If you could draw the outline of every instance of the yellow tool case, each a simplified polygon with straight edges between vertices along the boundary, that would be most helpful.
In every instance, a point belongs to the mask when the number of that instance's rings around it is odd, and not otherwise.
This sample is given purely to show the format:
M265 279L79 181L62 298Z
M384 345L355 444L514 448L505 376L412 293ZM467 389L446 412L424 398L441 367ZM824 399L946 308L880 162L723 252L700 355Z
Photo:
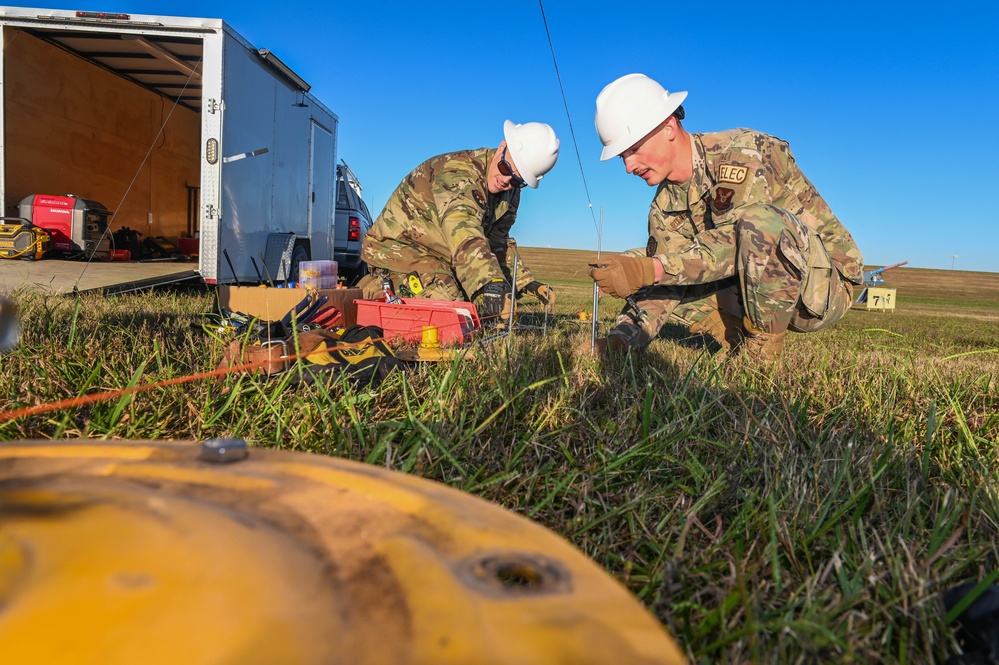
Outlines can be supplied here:
M42 258L47 250L50 239L47 231L20 217L0 217L0 258L33 260Z

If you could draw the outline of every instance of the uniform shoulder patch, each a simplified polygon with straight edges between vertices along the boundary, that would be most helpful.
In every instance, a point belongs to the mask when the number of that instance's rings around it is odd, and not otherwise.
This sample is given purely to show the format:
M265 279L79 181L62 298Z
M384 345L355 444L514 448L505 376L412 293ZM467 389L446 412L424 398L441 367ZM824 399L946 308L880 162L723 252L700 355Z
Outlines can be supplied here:
M650 236L646 248L646 256L650 258L655 256L658 248L658 243L655 237Z
M724 163L719 164L717 176L718 182L722 182L736 184L740 184L744 182L748 174L748 167L734 164Z
M717 213L723 213L729 211L733 206L733 198L736 190L725 187L717 187L714 192L714 195L711 206L713 211Z
M484 195L478 189L474 189L472 193L473 197L476 202L481 208L485 208L486 202Z

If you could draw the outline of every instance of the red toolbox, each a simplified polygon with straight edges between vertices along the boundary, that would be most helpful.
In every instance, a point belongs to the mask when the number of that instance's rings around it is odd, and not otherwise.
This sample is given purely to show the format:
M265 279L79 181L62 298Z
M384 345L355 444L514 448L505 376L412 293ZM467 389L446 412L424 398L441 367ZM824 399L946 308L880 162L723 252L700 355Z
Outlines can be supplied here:
M388 304L383 299L375 300L354 300L357 307L357 323L361 325L373 325L383 328L387 340L402 338L406 341L417 343L421 341L423 326L433 326L437 328L439 343L459 345L464 343L470 334L482 326L475 306L469 302L440 301L414 298L404 298L402 304Z

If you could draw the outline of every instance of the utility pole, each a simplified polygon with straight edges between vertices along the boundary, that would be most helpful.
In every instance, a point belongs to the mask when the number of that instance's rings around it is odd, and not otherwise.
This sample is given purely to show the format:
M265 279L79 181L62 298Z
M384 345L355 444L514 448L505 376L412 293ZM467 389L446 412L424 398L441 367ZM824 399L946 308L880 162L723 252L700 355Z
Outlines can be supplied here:
M952 272L954 269L956 258L958 258L958 255L954 254L956 255L951 255L952 261Z

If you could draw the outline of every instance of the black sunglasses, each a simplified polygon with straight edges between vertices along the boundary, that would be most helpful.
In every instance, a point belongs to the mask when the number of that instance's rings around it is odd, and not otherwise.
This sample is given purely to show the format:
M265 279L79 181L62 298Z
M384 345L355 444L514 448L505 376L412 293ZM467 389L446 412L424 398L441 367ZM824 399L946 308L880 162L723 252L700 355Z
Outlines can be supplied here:
M511 177L510 184L519 188L524 188L527 183L520 177L514 174L513 169L509 163L505 160L506 150L507 150L505 146L502 153L497 167L501 175Z

